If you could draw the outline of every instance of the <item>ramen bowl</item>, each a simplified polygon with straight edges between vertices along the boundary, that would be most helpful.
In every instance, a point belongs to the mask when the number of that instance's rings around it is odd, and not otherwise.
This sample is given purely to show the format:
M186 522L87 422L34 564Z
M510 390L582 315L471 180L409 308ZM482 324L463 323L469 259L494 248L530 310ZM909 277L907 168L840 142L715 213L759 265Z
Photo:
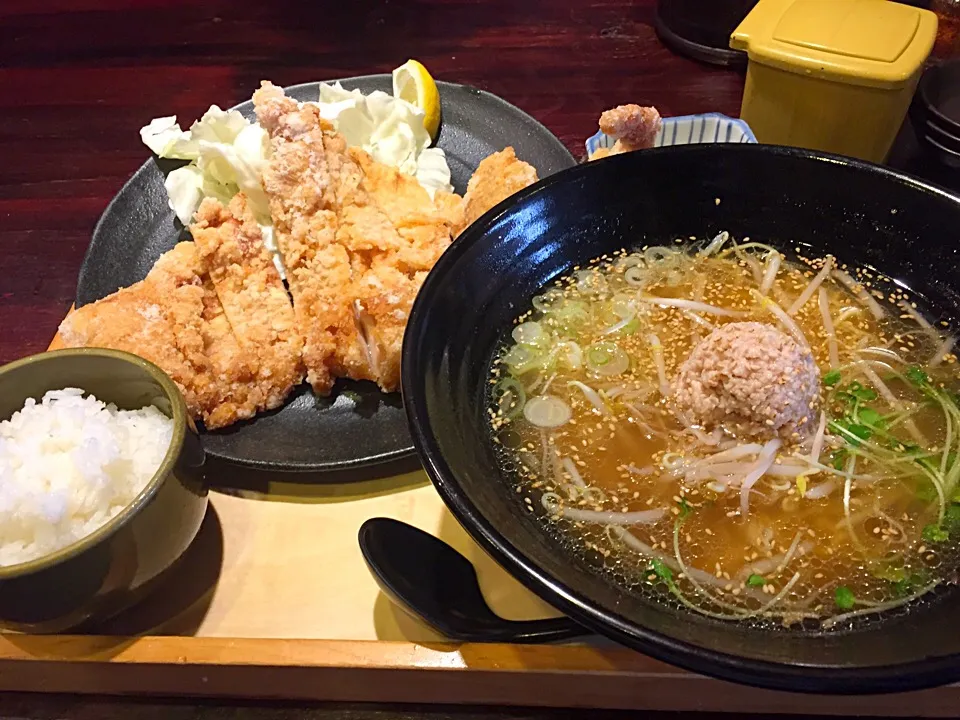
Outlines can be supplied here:
M612 157L553 175L498 205L461 235L430 273L414 305L403 346L402 389L415 443L427 471L447 506L477 542L533 592L578 622L631 648L698 673L767 688L820 693L879 693L932 686L960 679L960 637L946 630L960 613L960 597L947 582L932 600L909 612L832 631L805 631L716 620L626 589L558 541L524 504L510 477L501 469L488 418L491 363L517 318L548 282L597 257L626 248L673 243L676 238L712 238L723 230L789 250L799 243L810 246L809 254L834 255L840 263L878 268L932 303L955 325L960 298L952 278L960 277L960 250L952 238L960 219L960 199L945 191L886 169L849 159L792 148L745 144L663 148Z

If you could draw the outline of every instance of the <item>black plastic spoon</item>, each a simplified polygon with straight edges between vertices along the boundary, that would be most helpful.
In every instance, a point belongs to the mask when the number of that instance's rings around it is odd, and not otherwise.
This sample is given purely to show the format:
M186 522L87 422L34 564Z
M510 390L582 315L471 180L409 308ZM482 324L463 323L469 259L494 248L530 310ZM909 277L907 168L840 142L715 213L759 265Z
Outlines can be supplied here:
M371 518L360 527L358 538L363 556L382 591L395 603L449 638L460 641L483 642L540 643L567 639L588 634L588 630L566 617L538 620L514 621L501 618L490 609L482 595L474 566L462 555L446 543L408 524L388 518Z

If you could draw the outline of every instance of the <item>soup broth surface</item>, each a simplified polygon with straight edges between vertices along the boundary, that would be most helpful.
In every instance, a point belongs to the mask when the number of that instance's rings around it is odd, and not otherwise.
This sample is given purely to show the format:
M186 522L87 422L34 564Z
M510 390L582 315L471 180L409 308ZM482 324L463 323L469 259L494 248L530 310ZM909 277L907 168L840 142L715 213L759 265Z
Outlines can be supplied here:
M907 292L867 269L838 266L834 258L787 257L767 245L746 241L738 244L724 233L708 243L648 247L601 258L546 288L516 322L511 338L492 365L490 422L504 471L515 477L521 501L556 535L599 566L613 581L718 619L826 629L905 606L955 577L960 536L960 403L957 359L945 324L927 319ZM737 419L700 424L680 398L677 379L692 352L729 323L749 323L815 362L814 393L797 413L796 426L749 429ZM751 383L761 377L764 369L747 360L710 369ZM803 373L788 371L785 388Z

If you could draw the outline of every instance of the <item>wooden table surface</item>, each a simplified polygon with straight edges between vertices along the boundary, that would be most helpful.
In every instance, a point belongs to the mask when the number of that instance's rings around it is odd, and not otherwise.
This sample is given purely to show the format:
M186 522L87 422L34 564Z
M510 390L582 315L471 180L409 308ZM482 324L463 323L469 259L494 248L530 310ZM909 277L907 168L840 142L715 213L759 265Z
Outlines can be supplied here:
M470 84L504 97L544 123L579 157L602 109L630 101L656 105L664 116L716 111L736 116L744 83L740 73L703 66L672 54L659 43L652 28L655 0L350 0L345 2L198 0L1 0L0 5L0 307L0 364L44 350L73 299L78 271L93 227L108 202L148 155L137 130L153 117L175 114L187 125L212 103L227 107L247 99L262 78L283 85L391 70L411 56L423 61L437 78ZM221 705L60 697L0 696L0 717L93 720L112 718L429 718L584 718L582 711L320 707ZM898 143L892 163L956 188L957 177L920 157L908 129ZM603 720L626 715L606 712L589 715Z

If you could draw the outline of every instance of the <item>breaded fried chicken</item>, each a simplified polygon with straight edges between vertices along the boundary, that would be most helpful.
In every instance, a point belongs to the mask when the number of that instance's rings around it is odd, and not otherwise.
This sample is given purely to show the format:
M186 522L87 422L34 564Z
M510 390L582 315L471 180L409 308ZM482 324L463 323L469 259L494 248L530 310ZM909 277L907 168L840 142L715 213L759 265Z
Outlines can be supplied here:
M402 341L412 305L426 276L460 230L494 205L537 179L535 170L507 148L483 161L470 181L466 198L440 191L432 198L415 178L376 161L360 148L350 148L314 105L297 103L267 81L253 96L258 121L270 137L270 151L261 177L288 281L289 295L264 245L261 229L242 193L225 206L211 197L202 201L191 226L194 242L181 243L160 258L144 280L74 312L61 324L60 337L67 347L96 346L130 351L155 363L178 383L192 415L214 430L280 405L305 375L317 394L329 394L337 377L374 381L387 393L399 390Z
M460 223L459 207L454 203L441 200L442 206L438 207L416 180L392 167L377 162L361 149L351 148L349 152L363 172L362 190L367 194L366 210L374 206L381 219L378 232L365 232L365 247L353 246L357 321L368 359L380 387L391 392L399 387L400 358L404 331L412 304L426 275L452 241L455 223Z
M196 222L189 228L199 251L204 272L209 275L232 331L244 353L251 359L257 370L256 383L260 397L258 409L272 409L280 406L293 388L303 380L304 373L301 359L302 339L297 328L291 301L268 252L264 246L261 231L243 194L233 197L228 209L213 198L204 199L196 213Z
M212 284L205 283L194 243L184 241L162 256L144 280L98 301L79 308L65 319L59 329L65 347L104 347L135 353L159 366L177 383L193 416L202 419L209 428L217 428L254 415L258 404L248 385L255 376L255 368L244 355L229 327Z
M662 124L661 116L655 107L643 107L633 104L619 106L603 112L599 121L600 130L605 134L616 139L612 148L599 148L589 157L590 161L611 155L642 149L652 148Z
M307 106L302 107L266 82L253 97L259 120L271 136L271 153L263 177L270 202L278 243L286 265L298 323L305 338L304 358L310 383L319 394L329 392L336 377L375 381L385 392L399 389L399 364L403 333L411 305L426 274L447 247L463 219L460 199L446 193L436 203L414 178L373 160L364 150L346 147L345 140Z
M482 160L470 180L464 198L464 227L468 226L490 209L508 197L537 181L537 172L531 165L518 159L512 146L493 154Z
M271 137L270 159L263 173L263 184L268 196L278 244L286 270L298 326L304 340L302 357L307 370L307 378L317 394L328 395L341 368L338 359L338 344L356 342L357 333L350 290L353 278L348 250L336 240L339 206L352 195L360 180L358 171L344 165L345 143L313 105L300 105L271 83L265 81L253 96L257 117Z

